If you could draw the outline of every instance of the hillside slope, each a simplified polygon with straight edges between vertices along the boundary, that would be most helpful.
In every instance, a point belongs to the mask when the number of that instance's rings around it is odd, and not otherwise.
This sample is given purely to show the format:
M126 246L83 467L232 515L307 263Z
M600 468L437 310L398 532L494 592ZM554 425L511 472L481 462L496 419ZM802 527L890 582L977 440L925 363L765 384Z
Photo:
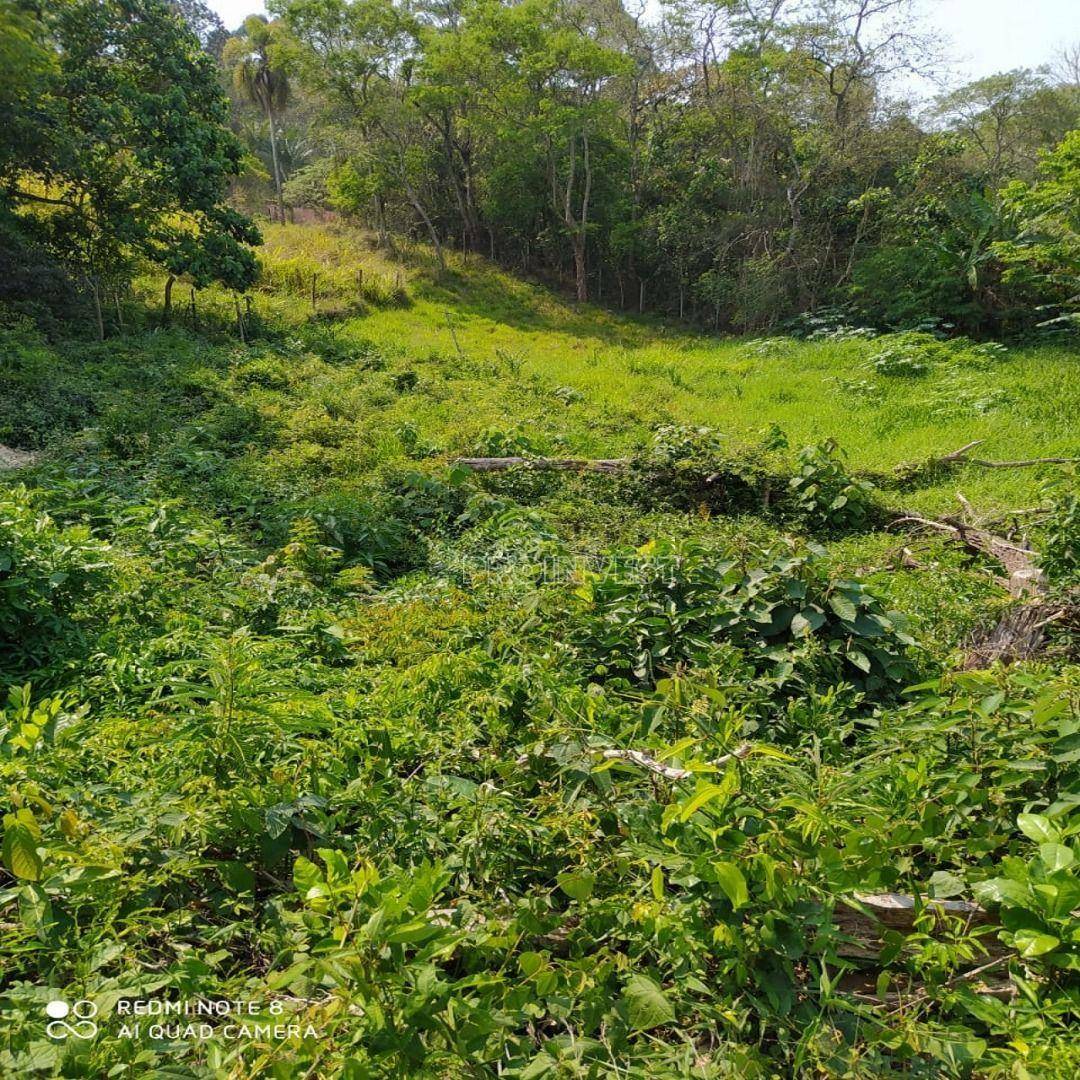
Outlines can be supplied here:
M5 1073L445 1077L883 1075L1074 1076L1080 1064L1072 1024L1080 958L1077 862L1080 681L1067 625L1076 583L1076 497L1068 468L913 467L979 438L986 459L1077 456L1078 354L1061 344L1009 349L914 335L719 340L565 301L475 261L436 280L420 249L391 260L349 230L269 227L264 279L238 341L234 297L202 292L193 318L178 288L171 327L156 312L102 343L47 339L23 321L1 327L0 443L42 453L33 465L0 473L0 679L10 694L0 727L0 771L10 795L0 887ZM1013 605L995 564L946 539L889 528L897 507L952 515L960 490L979 519L1040 550L1055 615L1035 656L1007 667L963 670L971 642ZM253 1031L123 1030L117 1000L205 998L252 1001ZM453 460L468 455L627 457L622 473L469 472ZM855 949L837 913L883 892L914 898L912 918ZM47 1040L41 1010L53 994L95 1002L102 1031L92 1040ZM979 900L987 918L949 917L940 900Z

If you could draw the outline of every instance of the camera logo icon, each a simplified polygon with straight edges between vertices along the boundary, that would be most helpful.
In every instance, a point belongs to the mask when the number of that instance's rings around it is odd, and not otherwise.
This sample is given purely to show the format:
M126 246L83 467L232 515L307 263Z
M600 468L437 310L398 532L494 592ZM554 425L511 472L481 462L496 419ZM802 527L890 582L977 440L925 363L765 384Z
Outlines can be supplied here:
M50 1021L46 1026L46 1033L50 1038L61 1040L71 1037L82 1039L91 1039L97 1034L98 1025L93 1018L97 1013L97 1006L92 1000L80 999L70 1005L65 1001L57 999L49 1002L44 1009Z

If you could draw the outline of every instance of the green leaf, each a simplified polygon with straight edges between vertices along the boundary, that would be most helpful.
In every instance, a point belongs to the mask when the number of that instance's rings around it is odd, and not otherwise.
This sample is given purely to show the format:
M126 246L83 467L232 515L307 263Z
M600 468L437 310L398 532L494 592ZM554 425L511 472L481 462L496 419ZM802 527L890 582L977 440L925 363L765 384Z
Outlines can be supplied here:
M1046 817L1036 814L1020 814L1017 818L1018 828L1030 839L1040 844L1058 841L1059 836L1058 832Z
M806 636L821 627L825 622L825 617L821 610L808 605L792 618L790 626L791 632L797 637Z
M325 884L323 877L316 865L303 856L298 856L295 862L293 870L293 882L298 893L302 896L306 896L311 889Z
M846 621L854 621L857 616L857 609L855 605L848 597L841 593L833 593L829 598L829 605L839 618Z
M1022 883L1008 878L999 878L979 882L973 886L974 895L979 902L985 904L1002 904L1019 906L1023 907L1030 903L1030 898L1028 890Z
M650 880L651 892L655 899L659 901L663 901L665 894L665 889L663 869L659 866L654 866L651 873Z
M623 1001L626 1007L627 1016L631 1029L635 1031L647 1031L675 1020L675 1010L658 984L646 975L635 974L630 977L623 991Z
M1047 870L1052 873L1070 867L1075 861L1075 856L1072 850L1064 845L1053 843L1040 844L1039 852L1040 858Z
M1059 946L1060 940L1052 935L1029 929L1024 929L1016 932L1013 938L1013 944L1021 957L1028 958L1039 956L1050 952Z
M569 897L580 902L586 900L591 896L595 886L595 875L583 872L567 872L558 875L556 880L560 889Z
M732 904L733 908L737 910L748 902L748 891L745 877L741 871L735 864L728 862L718 862L713 864L713 869L716 875L717 881Z
M865 673L869 673L871 669L871 663L868 657L863 653L857 650L847 650L845 655L847 660Z
M933 897L937 899L943 899L959 895L965 891L965 883L963 878L949 871L939 870L932 875L929 882Z
M708 803L718 798L724 797L730 794L730 788L724 784L705 783L700 788L691 798L681 805L678 816L680 821L686 822L697 812Z
M545 966L546 962L544 956L540 953L533 951L527 951L520 954L518 958L518 965L521 972L526 978L530 978Z
M35 840L30 830L24 823L9 820L5 829L2 850L3 863L15 877L31 881L37 881L41 879L42 861L38 854Z

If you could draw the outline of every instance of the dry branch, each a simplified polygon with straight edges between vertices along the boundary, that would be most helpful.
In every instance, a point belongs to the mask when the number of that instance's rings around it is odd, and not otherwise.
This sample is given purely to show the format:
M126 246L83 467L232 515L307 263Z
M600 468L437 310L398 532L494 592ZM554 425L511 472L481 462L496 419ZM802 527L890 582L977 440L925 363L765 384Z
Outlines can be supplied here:
M1054 457L1045 457L1007 461L993 461L969 456L970 451L981 445L986 440L975 440L956 450L937 458L931 458L927 465L936 466L960 464L969 464L987 468L1022 468L1048 464L1074 464L1080 462L1080 458Z
M908 524L943 533L960 542L972 553L986 555L998 562L1008 574L1006 585L1013 595L1018 596L1028 593L1040 593L1042 589L1042 573L1034 564L1039 552L1012 543L981 528L955 518L947 518L941 521L931 519L909 512L902 512L891 523L893 527Z
M666 764L642 751L617 748L588 748L588 753L609 760L618 760L628 762L667 779L676 781L690 779L702 770L688 770ZM727 763L732 760L741 760L752 752L752 744L742 743L731 752L711 761L708 765L714 768ZM528 754L521 754L514 762L520 767L528 762Z
M624 760L671 780L682 780L691 778L695 775L695 771L683 769L665 764L641 751L617 749L606 749L598 751L605 760ZM744 758L752 751L752 745L745 743L738 746L735 750L716 759L708 764L712 767L717 767L730 761Z

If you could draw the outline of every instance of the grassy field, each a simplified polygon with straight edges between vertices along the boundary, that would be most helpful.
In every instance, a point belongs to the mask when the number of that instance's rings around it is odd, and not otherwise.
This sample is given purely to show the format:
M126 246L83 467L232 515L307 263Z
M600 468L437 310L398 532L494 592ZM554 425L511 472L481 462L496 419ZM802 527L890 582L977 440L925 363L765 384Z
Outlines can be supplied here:
M873 342L829 340L807 343L781 337L752 340L713 338L594 307L579 309L541 286L521 282L474 257L466 268L457 256L446 279L436 284L421 251L396 264L348 232L269 226L265 260L282 261L298 272L289 297L272 292L259 299L278 317L304 317L312 271L339 284L320 304L344 315L338 330L346 342L370 342L434 378L455 378L455 398L438 409L423 400L409 403L419 431L466 448L482 426L516 424L532 432L544 452L562 446L582 456L618 456L660 423L708 425L745 443L771 424L781 425L795 446L834 437L845 449L853 467L878 470L948 452L976 439L985 440L980 455L1001 460L1078 454L1075 418L1080 412L1080 379L1075 348L1049 346L1012 349L988 366L942 365L923 379L876 377L868 360L875 350ZM971 470L963 476L965 494L979 506L1020 506L1031 489L1030 474ZM371 278L409 281L409 302L346 317L358 266ZM920 506L956 508L952 485L919 493ZM520 413L505 408L505 393L518 384L535 400Z
M239 342L234 297L200 292L197 331L178 286L171 326L161 327L161 280L143 280L125 332L100 343L44 335L23 320L0 326L0 444L40 452L38 463L0 474L0 782L10 794L0 881L2 1072L58 1076L359 1077L1069 1077L1076 1076L1080 687L1074 644L1060 618L1034 658L962 671L971 642L1017 602L1000 586L1001 567L945 540L887 529L897 507L954 514L960 491L981 518L1040 506L1045 512L993 524L1040 550L1051 600L1065 611L1075 588L1077 507L1068 467L894 471L981 438L986 459L1077 456L1078 352L1060 344L1000 348L910 336L720 339L567 301L473 259L437 279L422 248L387 256L347 229L267 226L263 281ZM284 1015L297 1030L124 1032L118 1001L249 1000L259 1025ZM833 915L860 894L915 896L916 922L854 957ZM466 454L629 457L626 474L468 473L452 461ZM56 995L95 1003L102 1029L94 1040L48 1040L41 1010ZM932 899L979 899L991 922L934 916Z

